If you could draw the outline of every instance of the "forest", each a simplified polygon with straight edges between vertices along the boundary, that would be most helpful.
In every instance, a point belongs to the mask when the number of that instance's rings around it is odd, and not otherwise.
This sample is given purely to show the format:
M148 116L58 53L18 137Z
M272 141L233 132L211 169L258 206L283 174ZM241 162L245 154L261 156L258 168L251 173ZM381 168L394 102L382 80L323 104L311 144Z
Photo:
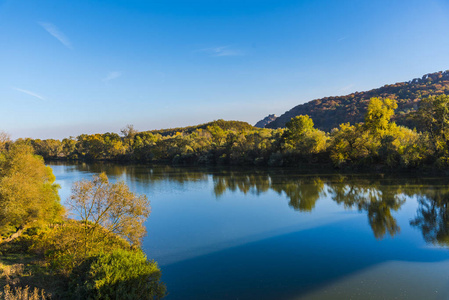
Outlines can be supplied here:
M353 124L346 122L328 132L315 128L314 121L307 115L296 116L287 123L285 128L271 129L254 127L244 122L220 120L201 125L182 128L139 132L130 125L121 130L121 134L111 133L82 135L61 140L19 139L13 142L6 140L4 144L23 144L31 146L36 154L47 160L111 161L145 163L165 163L179 165L237 165L283 167L311 164L333 168L361 168L374 166L381 169L409 169L425 167L444 169L449 165L449 95L444 95L424 97L419 103L418 109L409 116L420 126L412 129L395 123L395 111L398 107L397 100L389 98L370 98L363 122Z

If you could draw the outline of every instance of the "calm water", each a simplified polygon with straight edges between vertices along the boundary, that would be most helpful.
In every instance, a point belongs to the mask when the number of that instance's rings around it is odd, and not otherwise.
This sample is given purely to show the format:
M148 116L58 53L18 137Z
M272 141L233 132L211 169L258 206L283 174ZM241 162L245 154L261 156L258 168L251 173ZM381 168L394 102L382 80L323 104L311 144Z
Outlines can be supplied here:
M449 179L370 175L305 175L297 172L236 169L204 169L88 164L66 165L53 163L52 168L61 187L60 193L63 200L68 196L73 182L104 171L112 181L121 180L126 182L134 192L146 194L151 201L152 213L147 222L148 235L143 242L143 248L148 256L159 263L169 294L168 299L449 299Z

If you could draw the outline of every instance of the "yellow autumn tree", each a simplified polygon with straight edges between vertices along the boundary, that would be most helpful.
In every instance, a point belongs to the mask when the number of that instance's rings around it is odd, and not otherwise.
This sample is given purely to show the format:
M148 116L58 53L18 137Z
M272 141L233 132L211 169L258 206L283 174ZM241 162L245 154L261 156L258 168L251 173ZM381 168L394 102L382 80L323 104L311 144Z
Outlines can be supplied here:
M72 188L72 196L67 200L67 204L71 212L75 214L77 218L81 220L85 227L86 241L96 234L101 233L103 227L108 232L112 232L134 244L140 244L141 240L146 232L144 222L148 217L150 213L150 205L149 201L145 195L136 195L130 191L128 187L124 182L110 183L105 173L93 177L93 180L84 180L76 182Z
M36 226L45 223L57 221L61 216L63 212L58 193L59 186L54 183L55 178L50 167L46 167L42 158L33 154L33 148L24 144L17 144L11 146L9 150L2 151L0 154L0 234L4 237L31 226Z
M380 137L387 133L390 128L395 126L395 123L390 123L391 118L394 114L394 110L398 107L396 100L387 98L383 99L375 97L371 98L369 103L365 117L365 128L369 131L376 136Z

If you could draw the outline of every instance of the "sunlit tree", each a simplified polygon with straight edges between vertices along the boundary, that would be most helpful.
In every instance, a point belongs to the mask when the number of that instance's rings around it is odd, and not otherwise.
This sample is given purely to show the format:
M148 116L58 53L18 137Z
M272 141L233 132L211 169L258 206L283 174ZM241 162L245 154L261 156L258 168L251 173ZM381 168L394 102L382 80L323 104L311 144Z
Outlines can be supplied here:
M385 134L389 130L392 125L390 122L391 118L394 114L394 110L397 108L397 104L396 100L388 98L383 99L374 97L370 99L365 117L365 126L368 131L377 136L381 136Z
M23 144L14 145L7 151L0 152L0 233L3 235L18 231L33 225L34 226L56 221L60 218L63 210L59 200L58 190L59 186L54 184L55 178L50 167L45 166L42 158L35 155L31 147Z
M148 217L150 213L150 207L148 199L145 195L136 195L130 191L127 185L122 182L114 183L110 183L105 173L102 173L98 176L94 176L92 181L86 180L75 182L72 188L72 194L68 200L67 204L71 212L85 224L86 237L99 231L97 229L101 227L122 237L134 244L140 244L141 240L146 232L144 222Z

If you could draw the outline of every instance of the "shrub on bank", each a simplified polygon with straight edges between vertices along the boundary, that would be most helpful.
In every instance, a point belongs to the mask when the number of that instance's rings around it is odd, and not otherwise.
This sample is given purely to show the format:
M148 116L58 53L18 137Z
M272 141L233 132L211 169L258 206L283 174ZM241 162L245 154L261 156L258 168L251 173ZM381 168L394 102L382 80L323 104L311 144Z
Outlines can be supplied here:
M154 261L148 260L144 253L140 250L131 250L117 249L108 253L103 253L88 259L77 268L74 269L71 275L70 290L70 299L140 299L144 300L155 299L161 299L165 294L165 287L160 281L161 273L157 265Z

